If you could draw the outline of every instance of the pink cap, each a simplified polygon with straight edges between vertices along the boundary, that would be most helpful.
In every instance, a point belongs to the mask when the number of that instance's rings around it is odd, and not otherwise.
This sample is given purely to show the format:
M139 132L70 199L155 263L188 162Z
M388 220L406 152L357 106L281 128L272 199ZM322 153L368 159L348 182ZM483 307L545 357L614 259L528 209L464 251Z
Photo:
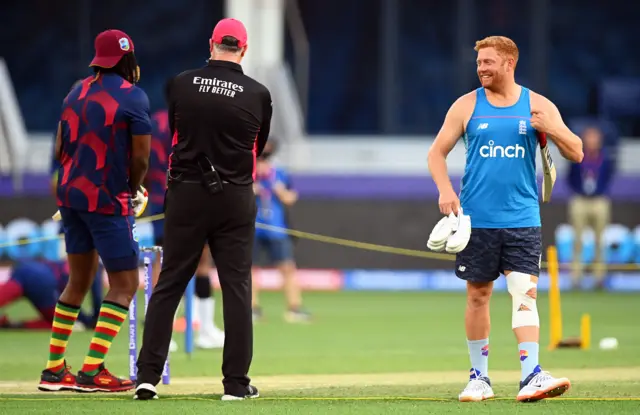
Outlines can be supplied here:
M247 45L247 32L243 23L236 19L230 18L226 18L221 20L220 20L213 30L212 41L217 44L221 44L225 36L230 36L238 40L237 46L241 48Z
M123 56L130 52L134 52L134 45L130 37L125 33L119 30L108 30L101 33L96 37L94 45L95 49L95 55L89 66L96 66L104 68L111 68L115 66Z

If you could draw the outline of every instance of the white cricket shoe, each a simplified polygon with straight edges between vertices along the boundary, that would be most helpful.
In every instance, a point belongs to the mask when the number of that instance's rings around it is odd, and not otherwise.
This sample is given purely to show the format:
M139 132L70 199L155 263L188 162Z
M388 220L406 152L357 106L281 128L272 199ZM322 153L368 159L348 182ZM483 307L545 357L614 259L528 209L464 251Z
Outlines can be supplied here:
M555 378L548 372L542 370L538 364L534 370L524 381L520 382L520 390L517 396L517 400L521 402L532 402L544 399L560 396L570 389L571 384L568 378Z
M459 402L477 402L492 398L495 396L491 386L490 379L472 368L469 382L465 388L459 395Z
M81 322L77 320L74 323L72 331L77 332L83 332L87 330L87 327Z
M225 335L223 331L216 327L211 330L201 331L198 337L195 342L197 347L203 349L214 349L223 348L225 339Z

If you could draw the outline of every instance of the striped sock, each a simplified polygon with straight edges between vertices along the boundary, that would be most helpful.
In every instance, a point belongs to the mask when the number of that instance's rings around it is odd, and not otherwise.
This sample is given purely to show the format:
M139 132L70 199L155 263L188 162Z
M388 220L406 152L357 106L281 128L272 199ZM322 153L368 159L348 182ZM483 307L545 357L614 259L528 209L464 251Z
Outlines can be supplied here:
M81 371L91 376L96 375L99 371L99 366L103 363L114 338L116 337L128 313L128 309L118 304L107 301L103 301L100 311L94 335L89 348L89 351L84 361Z
M56 305L54 313L49 349L49 356L46 367L50 371L57 373L64 369L64 356L69 338L72 332L74 324L80 311L80 306L72 306L59 301Z

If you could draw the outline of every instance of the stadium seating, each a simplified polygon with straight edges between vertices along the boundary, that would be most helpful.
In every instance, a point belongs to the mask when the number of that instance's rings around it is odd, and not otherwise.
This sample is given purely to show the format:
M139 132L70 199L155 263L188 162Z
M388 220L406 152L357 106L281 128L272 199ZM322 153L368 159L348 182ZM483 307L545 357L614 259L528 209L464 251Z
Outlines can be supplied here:
M615 121L618 126L623 130L625 135L640 135L640 78L606 78L599 84L599 112L604 116Z
M548 85L535 85L537 67L532 54L530 14L524 14L518 2L493 1L470 12L471 24L467 27L469 55L458 49L457 2L399 2L396 43L392 52L397 58L396 75L392 86L395 97L393 134L434 134L453 99L462 91L476 86L473 41L487 35L504 34L515 39L521 50L517 80L545 93L558 105L566 118L595 114L597 107L589 104L589 94L599 86L601 108L608 113L633 108L619 104L640 91L639 81L627 81L623 87L601 78L627 79L640 71L640 63L634 55L637 24L632 15L619 7L602 8L599 0L583 0L578 8L563 2L551 4L548 16ZM223 15L223 1L186 1L157 0L150 9L131 1L91 2L88 10L77 7L74 3L53 5L43 1L37 14L32 11L32 2L13 2L10 13L0 14L0 25L14 39L4 44L1 54L7 60L29 131L48 131L54 128L61 100L74 80L90 73L86 66L91 57L93 37L101 30L111 27L122 28L134 38L142 71L141 85L147 90L153 109L162 105L162 85L166 79L188 67L203 64L207 56L207 40L214 22ZM366 134L381 132L383 115L381 111L381 62L388 44L380 29L383 16L382 0L324 0L299 2L311 49L308 123L309 133ZM288 38L287 61L295 61ZM82 15L88 11L91 17L88 23L83 23ZM569 30L566 21L576 22Z

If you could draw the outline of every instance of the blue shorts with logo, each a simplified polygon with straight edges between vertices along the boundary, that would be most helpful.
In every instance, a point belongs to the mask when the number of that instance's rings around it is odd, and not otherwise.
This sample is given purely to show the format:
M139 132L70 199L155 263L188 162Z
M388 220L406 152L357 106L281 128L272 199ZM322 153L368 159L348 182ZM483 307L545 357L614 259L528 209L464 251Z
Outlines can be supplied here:
M60 207L65 236L66 250L67 254L80 254L89 252L96 249L106 270L110 272L118 272L138 268L139 246L135 232L135 221L133 216L124 216L110 215L76 210L70 208Z
M261 235L257 233L254 240L253 257L253 264L265 266L272 265L276 265L285 261L293 259L293 247L290 238L279 236L274 238L266 235ZM266 253L267 261L261 261L262 255Z
M471 282L490 282L495 280L506 271L513 271L535 276L539 276L542 247L541 227L527 227L525 228L490 229L483 228L472 230L470 240L465 249L456 255L455 271L458 278Z

